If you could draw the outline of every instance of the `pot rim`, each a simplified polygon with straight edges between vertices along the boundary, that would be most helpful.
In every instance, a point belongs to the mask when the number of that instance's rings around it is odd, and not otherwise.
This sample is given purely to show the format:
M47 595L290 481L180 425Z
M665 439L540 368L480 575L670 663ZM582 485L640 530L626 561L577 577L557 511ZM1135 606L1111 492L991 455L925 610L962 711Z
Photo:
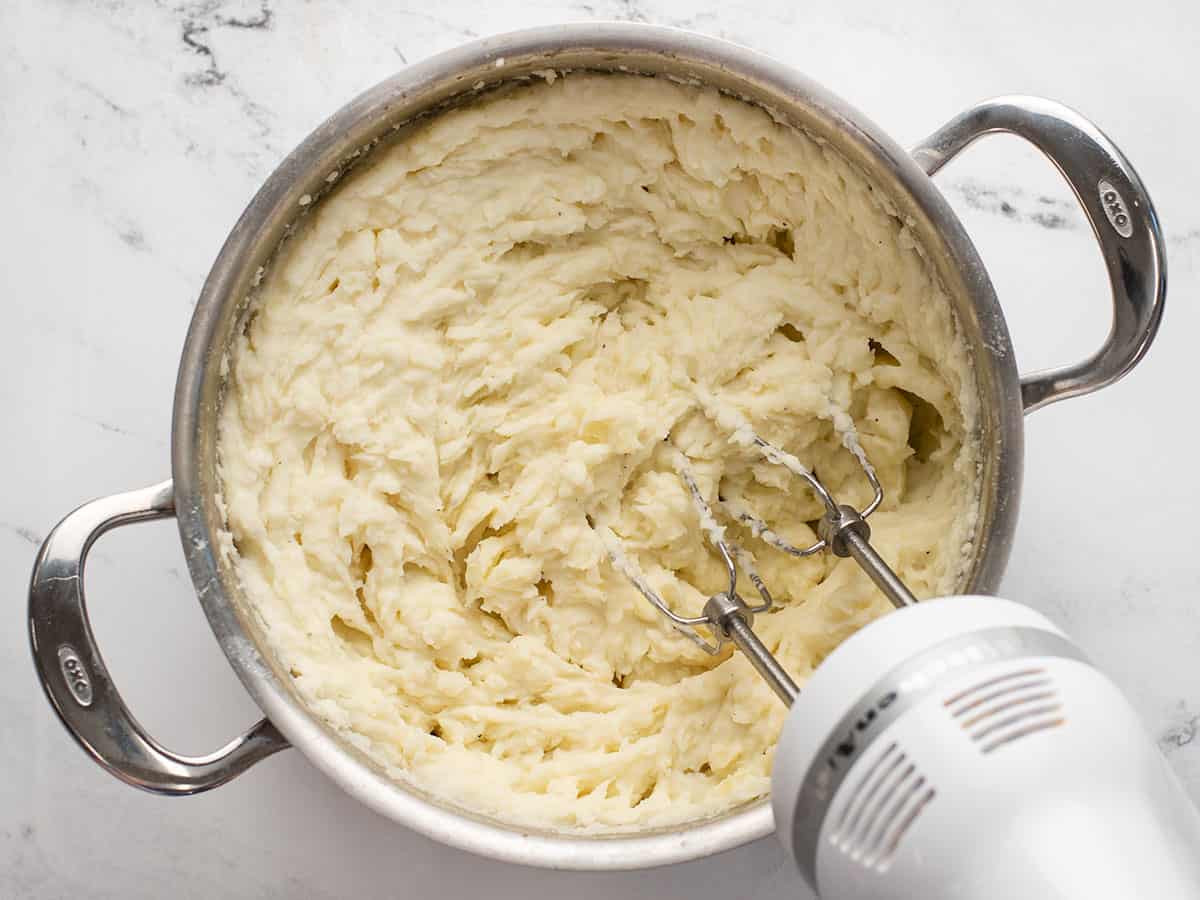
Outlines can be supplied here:
M321 125L282 162L251 201L219 253L200 294L183 349L174 402L172 453L176 515L189 570L213 632L239 678L272 723L323 772L368 807L433 839L498 860L553 868L607 870L653 867L708 856L768 835L774 828L770 804L765 798L712 819L649 833L613 836L536 832L483 819L445 805L416 785L398 783L306 709L287 677L250 636L259 624L230 598L239 590L228 582L215 537L222 523L215 491L215 420L220 401L218 384L225 361L223 332L261 274L265 249L272 251L331 171L342 172L349 158L346 134L362 134L374 141L389 131L397 113L439 87L446 96L468 94L483 72L493 81L508 80L532 59L551 69L575 53L611 54L612 59L634 57L656 60L683 73L701 72L767 90L794 106L823 121L873 173L883 171L910 205L921 246L941 251L935 263L961 318L968 300L976 335L971 342L981 403L982 453L981 505L978 545L965 591L993 592L1006 565L1016 521L1023 439L1020 388L1009 336L992 285L972 244L949 205L918 164L867 117L790 67L740 45L665 26L591 22L529 29L478 40L412 65L352 100Z

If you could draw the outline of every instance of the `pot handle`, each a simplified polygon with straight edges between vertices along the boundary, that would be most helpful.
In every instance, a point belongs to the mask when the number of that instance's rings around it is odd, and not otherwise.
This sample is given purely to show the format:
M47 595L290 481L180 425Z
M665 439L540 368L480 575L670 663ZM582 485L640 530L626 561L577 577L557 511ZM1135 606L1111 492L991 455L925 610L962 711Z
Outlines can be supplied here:
M127 708L110 677L94 640L86 612L82 575L84 563L92 543L106 531L122 525L174 516L173 483L168 482L88 502L65 517L48 535L36 559L30 585L28 619L35 667L50 703L72 736L102 767L126 783L158 794L187 795L214 788L232 779L262 759L290 745L266 718L218 751L204 756L188 757L169 752L146 733Z
M1097 352L1080 363L1021 377L1023 409L1027 413L1062 399L1078 396L1108 386L1127 374L1140 360L1154 339L1162 316L1166 287L1163 239L1155 210L1142 182L1126 158L1098 128L1068 107L1038 97L1008 96L985 101L956 117L914 148L911 156L931 176L975 140L990 133L1005 132L1022 137L1047 156L1069 183L1087 217L1101 249L1112 287L1113 323L1107 339Z

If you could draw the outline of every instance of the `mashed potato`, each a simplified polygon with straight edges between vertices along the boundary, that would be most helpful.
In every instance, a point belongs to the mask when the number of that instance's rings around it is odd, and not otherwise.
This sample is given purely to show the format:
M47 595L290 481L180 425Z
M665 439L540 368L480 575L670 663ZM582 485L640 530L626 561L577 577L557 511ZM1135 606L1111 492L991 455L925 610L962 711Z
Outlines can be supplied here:
M960 575L975 506L974 384L949 305L910 234L862 175L829 149L747 104L711 91L637 76L576 75L511 90L418 124L323 200L278 255L235 346L219 441L230 552L276 654L313 710L390 772L460 805L516 824L609 832L702 818L764 795L784 708L737 652L709 657L667 624L611 562L600 532L610 528L629 557L673 608L694 615L725 580L673 461L674 447L684 452L705 496L737 498L792 542L810 541L822 507L796 477L729 438L741 420L813 468L843 503L866 504L870 491L842 436L852 426L885 485L886 501L872 521L875 545L920 597L952 589ZM751 551L779 606L756 621L757 632L799 683L842 639L890 607L853 563L823 554L797 562L733 526L729 533Z

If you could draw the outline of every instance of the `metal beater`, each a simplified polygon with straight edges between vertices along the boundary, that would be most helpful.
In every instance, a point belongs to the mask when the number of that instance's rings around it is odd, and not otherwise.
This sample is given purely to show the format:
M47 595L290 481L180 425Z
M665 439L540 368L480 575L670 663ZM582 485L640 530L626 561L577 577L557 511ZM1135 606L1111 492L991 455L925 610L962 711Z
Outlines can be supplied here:
M774 599L754 566L752 557L728 538L714 516L713 507L703 495L682 451L674 448L676 471L686 486L698 511L703 532L722 558L728 574L728 588L709 597L700 616L682 616L674 612L616 547L610 546L610 556L643 595L683 633L708 653L716 655L728 641L740 649L784 703L791 706L800 690L752 629L754 616L769 611ZM883 501L883 490L877 474L855 438L844 436L843 443L861 465L874 494L873 498L862 511L840 503L815 475L790 454L750 431L745 435L767 461L781 466L805 481L826 507L818 527L819 540L806 547L798 547L784 540L761 519L737 502L718 497L718 504L728 516L748 527L752 534L768 545L799 559L828 549L836 556L853 558L897 609L916 604L916 598L869 543L871 533L867 520ZM747 604L737 591L739 559L762 601L755 605ZM706 625L715 637L710 642L696 629Z

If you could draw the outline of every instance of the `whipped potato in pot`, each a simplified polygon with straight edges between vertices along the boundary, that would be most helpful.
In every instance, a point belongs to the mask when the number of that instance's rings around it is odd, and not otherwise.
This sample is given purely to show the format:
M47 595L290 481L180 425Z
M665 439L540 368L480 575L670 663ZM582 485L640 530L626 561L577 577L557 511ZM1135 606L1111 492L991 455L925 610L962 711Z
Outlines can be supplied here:
M710 657L667 624L608 557L607 532L676 611L694 615L726 579L671 456L682 450L705 496L738 498L793 544L809 543L823 507L798 479L730 438L742 422L813 469L842 502L863 508L871 491L843 440L856 437L881 476L886 501L871 520L874 545L920 598L956 588L967 560L976 507L975 384L949 303L905 225L867 180L835 152L758 108L708 89L632 75L550 74L414 124L325 197L281 248L252 303L233 351L220 423L220 470L227 521L225 543L273 651L314 711L390 773L459 806L515 824L571 831L629 831L705 818L764 795L784 708L736 650ZM753 554L777 607L754 621L760 637L799 683L841 640L891 607L853 562L822 554L796 561L730 524L729 534Z

